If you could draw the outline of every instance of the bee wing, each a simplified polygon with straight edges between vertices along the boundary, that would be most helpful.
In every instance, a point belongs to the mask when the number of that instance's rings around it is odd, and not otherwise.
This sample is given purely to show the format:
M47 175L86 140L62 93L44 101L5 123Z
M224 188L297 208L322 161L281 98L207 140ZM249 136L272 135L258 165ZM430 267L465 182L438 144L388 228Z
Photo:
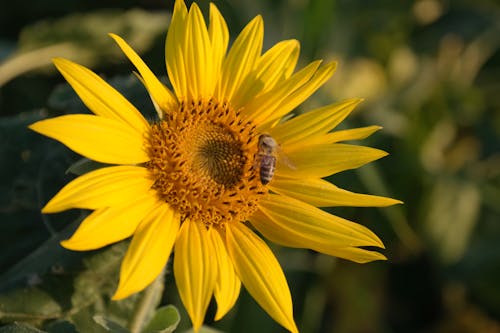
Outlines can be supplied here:
M295 165L288 157L283 151L280 146L277 146L275 150L279 162L285 165L290 169L292 170L296 170L297 168Z

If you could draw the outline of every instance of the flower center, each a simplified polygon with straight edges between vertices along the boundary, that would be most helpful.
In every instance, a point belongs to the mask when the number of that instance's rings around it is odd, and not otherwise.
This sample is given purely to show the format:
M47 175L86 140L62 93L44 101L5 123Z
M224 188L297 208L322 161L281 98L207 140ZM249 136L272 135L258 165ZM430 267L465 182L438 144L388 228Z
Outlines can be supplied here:
M253 123L245 120L226 103L220 104L211 100L194 102L181 103L178 110L167 115L160 122L153 124L149 142L149 150L150 161L147 165L155 181L153 186L160 198L181 214L183 220L187 218L204 223L208 226L214 225L223 227L223 223L244 221L256 210L258 201L268 192L261 183L255 161L258 137Z
M191 135L193 141L192 146L194 150L193 158L192 173L201 172L200 177L209 177L219 184L229 187L236 185L241 179L244 166L247 158L244 154L241 142L236 138L230 130L219 124L208 123L201 125L200 128Z

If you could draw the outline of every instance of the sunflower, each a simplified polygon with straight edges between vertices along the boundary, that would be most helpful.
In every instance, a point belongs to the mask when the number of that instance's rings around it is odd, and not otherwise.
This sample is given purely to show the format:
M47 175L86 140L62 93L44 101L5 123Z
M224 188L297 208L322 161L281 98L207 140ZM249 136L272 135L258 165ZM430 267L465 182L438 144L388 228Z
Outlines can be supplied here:
M177 0L166 40L166 67L173 90L162 84L130 46L116 34L111 36L137 69L139 77L148 91L159 116L156 121L148 122L129 101L89 69L65 59L54 59L55 65L94 115L73 114L40 121L29 126L32 130L57 140L76 152L92 160L113 165L86 173L67 184L42 209L42 213L54 213L73 208L93 209L70 239L60 243L66 248L80 251L100 248L133 236L121 266L119 285L112 299L121 299L142 290L160 274L170 255L174 251L173 270L181 299L196 331L201 325L213 294L217 304L216 320L221 318L235 305L242 283L255 300L273 319L292 332L297 332L289 288L279 263L260 235L276 243L290 247L305 248L361 263L385 259L384 255L363 247L384 247L379 238L366 227L325 212L318 207L343 206L387 206L400 202L394 199L356 193L341 189L322 179L337 172L358 167L386 155L384 151L340 142L365 138L380 128L375 126L339 131L332 131L362 100L350 99L313 110L290 119L287 115L311 95L333 75L337 64L315 61L296 71L300 44L295 40L281 41L262 54L263 20L259 15L246 25L227 52L229 36L225 21L215 5L211 4L208 27L198 6L194 3L188 10L182 0Z

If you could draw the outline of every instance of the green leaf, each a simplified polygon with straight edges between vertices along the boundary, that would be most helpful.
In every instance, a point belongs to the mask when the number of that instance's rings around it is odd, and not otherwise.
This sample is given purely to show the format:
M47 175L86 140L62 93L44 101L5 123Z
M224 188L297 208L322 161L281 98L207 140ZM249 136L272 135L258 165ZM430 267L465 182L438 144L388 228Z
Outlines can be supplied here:
M55 215L42 215L40 209L68 180L64 173L74 156L67 148L28 129L28 125L47 116L47 111L42 109L1 118L0 127L0 146L1 160L5 163L0 163L0 235L0 291L12 287L12 283L26 282L35 274L41 275L50 269L52 265L72 264L79 255L63 249L58 242L70 235L76 226L70 224L80 214L74 210Z
M115 333L129 333L129 331L128 330L117 323L101 315L95 315L93 318L95 322L106 329L107 331Z
M24 280L29 282L38 277L38 278L48 271L62 266L66 263L78 261L82 254L66 250L59 244L61 240L68 238L75 229L80 224L81 220L80 218L69 225L60 232L52 236L33 252L17 263L5 272L0 275L0 289L8 287Z
M5 322L21 320L22 321L36 323L45 320L58 318L61 314L62 310L60 305L57 303L49 292L42 290L38 288L29 288L17 289L0 295L0 321Z
M126 249L128 242L121 242L108 247L103 250L96 251L93 255L87 256L84 260L85 269L80 272L75 278L73 282L73 287L74 291L71 297L72 306L78 308L83 308L96 302L109 301L117 285L118 275L120 264ZM115 304L118 302L111 302L110 306Z
M42 331L30 325L23 323L17 323L16 321L16 323L1 327L0 328L0 333L43 333L46 331Z
M174 331L177 327L180 321L180 315L178 309L173 305L168 305L157 309L154 315L143 331L145 333L170 333Z
M57 320L52 322L51 322L43 328L49 333L78 333L75 326L70 322L66 320Z

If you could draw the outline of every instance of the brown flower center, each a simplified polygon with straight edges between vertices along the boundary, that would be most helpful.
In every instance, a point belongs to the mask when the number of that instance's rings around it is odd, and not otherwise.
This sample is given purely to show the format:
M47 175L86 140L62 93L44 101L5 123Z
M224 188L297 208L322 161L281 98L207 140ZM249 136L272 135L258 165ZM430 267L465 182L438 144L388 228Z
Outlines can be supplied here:
M181 103L178 110L167 115L160 122L153 124L149 142L150 161L148 167L155 181L153 186L160 198L181 214L183 220L187 218L204 223L208 226L212 225L221 226L225 223L233 221L244 221L254 212L261 197L268 192L261 183L255 161L258 136L252 122L246 121L226 103L222 104L211 101Z

